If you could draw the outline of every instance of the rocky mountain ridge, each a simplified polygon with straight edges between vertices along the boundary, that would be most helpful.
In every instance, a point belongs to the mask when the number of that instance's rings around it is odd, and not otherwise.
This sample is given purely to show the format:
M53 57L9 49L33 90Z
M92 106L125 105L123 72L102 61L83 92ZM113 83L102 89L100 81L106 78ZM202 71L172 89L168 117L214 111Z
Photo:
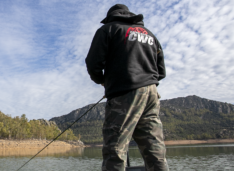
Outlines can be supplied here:
M194 96L180 97L176 98L167 100L162 100L161 103L161 107L169 107L173 106L175 108L193 108L197 110L202 109L207 109L213 112L218 113L223 113L228 114L234 111L234 105L227 103L220 102L203 98L193 95Z
M161 108L168 108L177 112L181 112L181 109L189 109L193 108L196 110L202 109L206 109L213 112L218 113L231 114L229 113L234 112L234 105L228 103L220 102L203 98L193 95L191 96L174 98L172 99L164 100L160 100ZM94 105L90 104L82 108L77 109L73 111L68 114L61 116L52 118L48 121L53 121L57 124L59 125L68 122L72 122L74 121L90 108ZM95 107L80 120L80 122L87 121L99 120L103 120L104 119L105 109L105 102L102 102ZM164 113L160 112L160 115L164 115Z
M86 106L85 107L74 110L68 114L60 116L61 117L55 117L49 120L49 121L53 121L57 124L62 124L66 122L73 122L79 117L83 114L95 104L90 104ZM104 119L105 109L105 102L101 102L103 103L100 103L84 116L82 118L80 121L80 122L84 121L97 120L102 120Z

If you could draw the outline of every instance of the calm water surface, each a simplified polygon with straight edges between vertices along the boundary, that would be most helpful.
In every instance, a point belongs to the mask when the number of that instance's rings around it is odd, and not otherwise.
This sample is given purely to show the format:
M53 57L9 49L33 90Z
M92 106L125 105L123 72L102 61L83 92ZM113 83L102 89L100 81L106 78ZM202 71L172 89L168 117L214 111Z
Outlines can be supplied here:
M214 171L223 171L227 170L234 171L234 144L212 144L208 145L200 145L178 146L167 146L167 158L169 166L171 171ZM66 152L67 153L51 154L45 154L41 156L35 158L29 162L26 166L22 168L22 171L88 171L100 171L102 160L101 152L101 148L77 148ZM30 156L19 156L0 157L0 171L7 171L16 170L33 156L33 154ZM137 165L143 165L143 161L139 152L137 148L130 147L130 162L132 166Z

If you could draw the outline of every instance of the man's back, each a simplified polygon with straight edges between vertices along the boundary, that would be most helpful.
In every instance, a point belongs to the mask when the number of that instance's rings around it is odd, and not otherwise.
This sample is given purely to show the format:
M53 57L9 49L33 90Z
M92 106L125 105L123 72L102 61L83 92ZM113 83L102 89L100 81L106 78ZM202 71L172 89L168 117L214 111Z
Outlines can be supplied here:
M95 35L88 55L86 59L87 67L91 76L96 83L104 83L105 89L105 96L109 99L116 97L129 91L138 88L148 85L154 84L158 85L159 80L165 77L165 69L162 49L160 44L156 38L148 29L144 27L142 15L133 15L132 13L122 12L117 12L108 16L110 21L97 30ZM104 75L100 74L101 67L104 69ZM98 56L99 57L94 59L94 56ZM99 77L97 72L99 69Z

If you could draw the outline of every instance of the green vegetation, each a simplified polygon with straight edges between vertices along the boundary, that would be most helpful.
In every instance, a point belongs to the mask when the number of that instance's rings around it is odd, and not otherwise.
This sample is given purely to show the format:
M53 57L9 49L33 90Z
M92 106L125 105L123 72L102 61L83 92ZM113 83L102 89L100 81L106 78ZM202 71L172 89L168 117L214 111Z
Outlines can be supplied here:
M193 109L184 109L180 112L176 112L167 108L162 108L161 111L166 115L160 116L163 123L164 130L165 140L181 140L185 139L190 140L196 139L197 140L205 139L228 138L234 138L234 113L229 114L217 113L212 112L206 109L197 110Z
M6 115L0 111L0 138L17 139L45 139L50 140L54 138L61 132L57 126L52 124L50 126L48 125L43 124L38 120L30 120L29 122L24 113L21 117L16 117L12 118L11 116L7 115ZM63 134L57 139L60 140L77 140L78 138L74 135L72 130L70 129Z
M81 142L82 140L85 144L89 144L102 143L103 140L102 135L102 129L103 121L101 120L95 120L93 121L79 122L74 124L71 129L74 131L74 134L81 138ZM63 130L67 128L71 123L67 122L60 125L58 125L61 130Z
M165 140L190 140L213 139L221 138L223 139L230 138L234 138L234 113L227 114L221 113L215 113L206 109L197 110L193 109L184 109L176 110L166 107L162 107L160 111L162 114L160 117L163 123L163 128L164 132ZM38 120L28 120L24 114L20 117L15 117L13 118L0 112L0 138L19 139L52 139L57 136L60 132L58 126L61 130L65 130L71 123L67 122L59 125L55 125L51 124L50 126L43 124ZM74 124L72 128L65 132L58 140L76 140L80 139L82 141L86 144L102 143L102 130L103 120L89 120L91 121L79 122Z
M164 113L160 117L163 123L163 128L164 132L165 140L192 140L211 139L215 139L220 138L224 139L229 138L234 138L234 113L229 114L217 113L212 112L206 109L197 110L193 109L182 109L176 112L172 109L163 107L160 112ZM87 144L92 143L92 144L97 143L102 143L102 130L103 120L94 120L92 121L80 122L75 124L72 128L75 135L81 136L81 141ZM60 129L64 129L72 123L62 123L64 124L58 125Z

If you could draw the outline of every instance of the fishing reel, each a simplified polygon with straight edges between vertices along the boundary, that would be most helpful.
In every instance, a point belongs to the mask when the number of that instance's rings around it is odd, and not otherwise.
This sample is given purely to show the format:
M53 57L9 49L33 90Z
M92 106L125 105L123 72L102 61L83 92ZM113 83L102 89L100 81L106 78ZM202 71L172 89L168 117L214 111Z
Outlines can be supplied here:
M146 171L144 166L132 166L131 168L130 163L129 154L127 151L127 164L126 171Z

